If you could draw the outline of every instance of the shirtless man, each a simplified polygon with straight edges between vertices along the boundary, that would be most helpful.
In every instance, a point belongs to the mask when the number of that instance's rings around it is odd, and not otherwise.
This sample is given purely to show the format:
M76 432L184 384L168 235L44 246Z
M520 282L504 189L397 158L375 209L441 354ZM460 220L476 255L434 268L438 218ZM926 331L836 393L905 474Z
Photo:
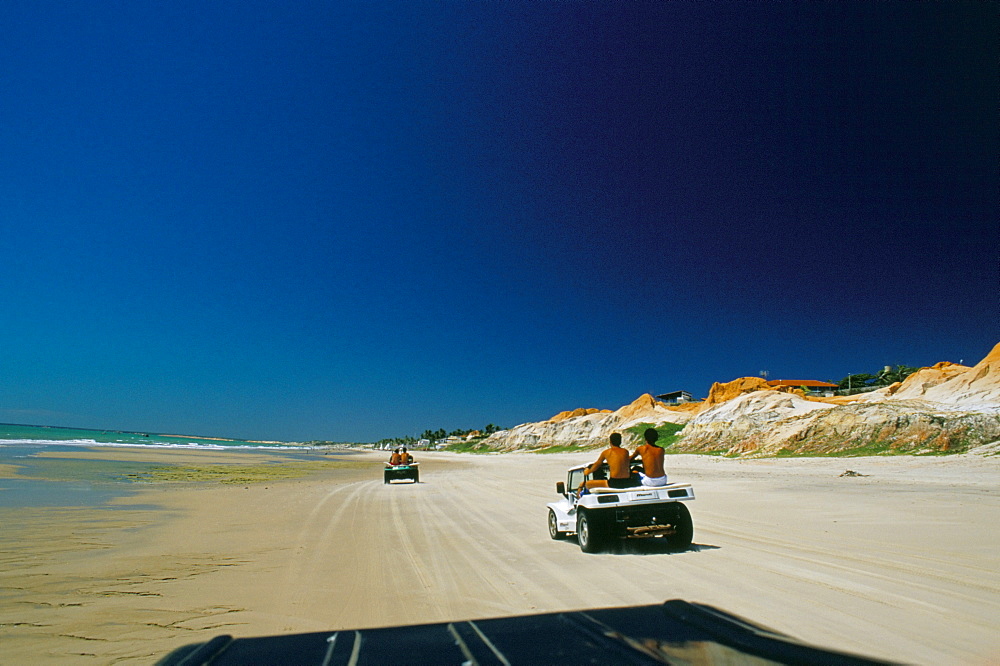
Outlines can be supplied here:
M400 454L400 465L408 465L413 462L413 455L409 454L406 447L402 447Z
M602 452L595 463L585 469L585 475L591 474L599 469L604 462L608 463L610 475L608 480L592 479L580 485L580 491L584 486L589 489L599 487L624 488L637 485L631 477L629 463L629 455L627 450L621 447L622 437L620 433L611 433L610 438L611 446Z
M664 449L657 444L658 432L652 428L647 428L644 433L645 444L639 446L629 459L629 463L637 457L641 457L644 471L639 474L642 486L655 487L667 485L667 476L664 470Z
M389 463L392 466L394 466L402 464L401 461L400 449L396 448L391 455Z

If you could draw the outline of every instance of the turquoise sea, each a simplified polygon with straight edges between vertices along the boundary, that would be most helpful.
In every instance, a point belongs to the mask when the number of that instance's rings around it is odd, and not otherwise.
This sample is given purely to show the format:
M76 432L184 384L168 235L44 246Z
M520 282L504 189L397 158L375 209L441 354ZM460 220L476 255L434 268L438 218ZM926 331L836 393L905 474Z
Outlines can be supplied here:
M0 424L0 466L14 466L15 474L0 474L0 508L51 506L91 506L105 504L109 499L132 492L135 488L134 478L143 468L141 464L127 462L66 460L44 456L45 452L78 450L82 448L127 447L184 450L223 450L265 453L287 459L303 459L325 454L315 447L299 444L291 444L108 430L95 430L34 425Z
M107 430L82 429L50 426L7 424L0 424L0 447L11 445L47 445L108 446L147 446L163 448L227 449L234 448L272 449L276 448L285 449L295 446L279 442L265 442L180 435ZM295 448L307 448L300 445Z

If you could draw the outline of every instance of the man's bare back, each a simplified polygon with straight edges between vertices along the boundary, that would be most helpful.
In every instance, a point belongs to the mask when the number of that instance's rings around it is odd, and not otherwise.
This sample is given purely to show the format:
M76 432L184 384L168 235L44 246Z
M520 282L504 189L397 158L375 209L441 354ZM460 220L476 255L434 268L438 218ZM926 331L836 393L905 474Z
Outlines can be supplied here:
M609 469L609 477L620 479L630 477L629 460L629 455L627 450L618 446L612 446L602 452L597 461L588 469L592 472L597 470L602 462L607 462Z
M607 463L609 470L609 479L614 479L620 483L631 478L629 451L620 447L621 439L620 433L612 433L610 439L612 446L602 452L596 461L585 469L585 475L589 475L599 470L602 464ZM590 479L580 486L581 491L584 485L588 488L607 487L611 485L608 480L598 479Z
M664 449L658 446L651 444L643 444L637 448L629 460L631 460L638 456L642 460L644 472L648 477L661 477L665 475L664 466Z
M630 458L630 462L637 457L641 457L644 470L640 475L642 485L652 487L665 486L668 482L664 467L664 449L656 444L660 434L653 428L647 428L644 433L645 443L637 448Z

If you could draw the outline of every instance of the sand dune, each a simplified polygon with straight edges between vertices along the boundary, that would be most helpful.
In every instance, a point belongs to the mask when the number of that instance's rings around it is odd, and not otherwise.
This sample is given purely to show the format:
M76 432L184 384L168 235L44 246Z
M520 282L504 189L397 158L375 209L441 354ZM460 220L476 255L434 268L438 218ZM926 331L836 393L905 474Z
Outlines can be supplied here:
M978 456L768 460L733 460L685 455L668 457L671 478L694 482L698 498L689 505L695 521L695 548L671 554L653 545L628 545L606 554L584 555L573 541L551 541L546 533L544 504L554 499L554 482L581 456L421 454L423 483L383 485L376 457L368 469L329 472L330 477L246 486L157 486L111 510L41 509L22 514L4 514L0 563L0 663L150 663L175 648L223 633L245 636L369 627L655 603L675 598L710 604L812 643L886 659L928 664L982 664L1000 661L1000 560L995 547L995 526L1000 520L1000 500L995 491L1000 475L995 459ZM839 476L849 468L865 476Z

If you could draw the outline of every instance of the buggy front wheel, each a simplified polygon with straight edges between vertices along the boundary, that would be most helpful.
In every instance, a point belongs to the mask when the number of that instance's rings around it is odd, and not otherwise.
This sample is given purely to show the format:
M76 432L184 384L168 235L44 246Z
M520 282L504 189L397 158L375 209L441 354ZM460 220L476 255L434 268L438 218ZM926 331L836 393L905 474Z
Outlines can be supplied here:
M561 540L565 538L567 533L558 529L558 521L556 515L552 509L549 509L548 516L548 527L550 538L554 540Z

